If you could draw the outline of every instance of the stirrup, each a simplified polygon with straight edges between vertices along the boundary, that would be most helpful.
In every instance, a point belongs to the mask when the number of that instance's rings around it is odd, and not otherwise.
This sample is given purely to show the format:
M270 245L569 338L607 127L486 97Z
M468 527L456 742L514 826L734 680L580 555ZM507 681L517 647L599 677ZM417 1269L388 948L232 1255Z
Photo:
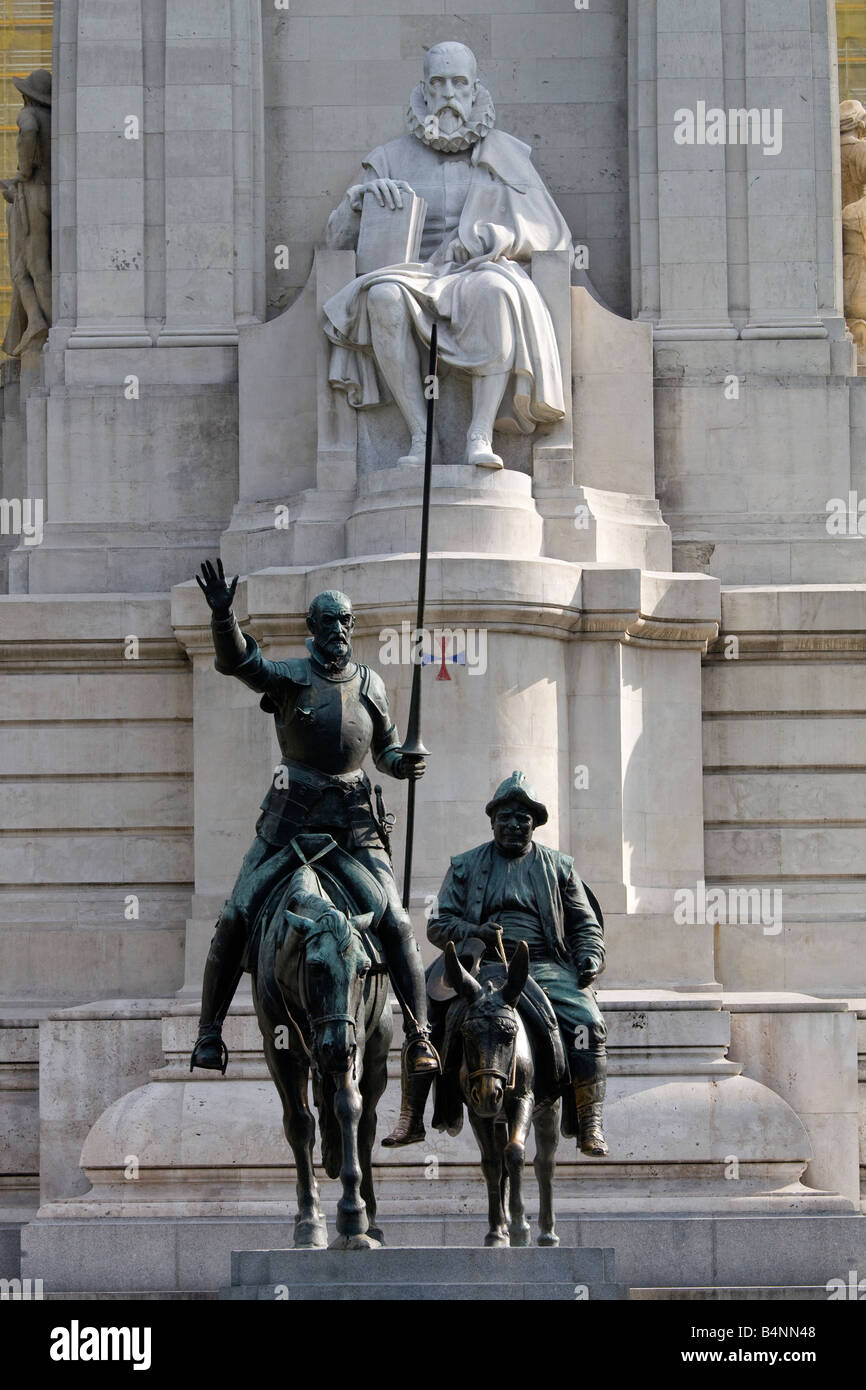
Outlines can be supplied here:
M201 1069L220 1070L222 1075L225 1075L229 1058L229 1054L221 1033L221 1028L215 1024L198 1035L190 1059L190 1073L196 1066ZM200 1045L219 1041L219 1062L204 1062L197 1059Z

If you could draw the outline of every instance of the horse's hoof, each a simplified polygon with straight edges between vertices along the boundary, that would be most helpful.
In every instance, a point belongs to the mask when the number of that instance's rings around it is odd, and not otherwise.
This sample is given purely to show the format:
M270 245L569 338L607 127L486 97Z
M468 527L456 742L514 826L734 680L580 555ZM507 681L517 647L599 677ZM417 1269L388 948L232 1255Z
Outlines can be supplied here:
M509 1245L514 1248L522 1248L530 1246L530 1230L528 1226L524 1229L520 1229L512 1230L509 1235Z
M367 1234L373 1240L381 1247L385 1247L385 1236L381 1229L377 1227L369 1227Z
M503 1234L489 1233L485 1236L483 1244L485 1248L507 1248L509 1243L508 1237Z
M537 1237L537 1244L541 1247L558 1247L560 1244L560 1239L554 1232L542 1233Z
M327 1248L327 1230L325 1222L309 1219L295 1222L294 1243L294 1248L299 1249Z
M381 1242L369 1232L365 1234L351 1235L338 1235L329 1245L329 1250L350 1250L373 1249L381 1248Z

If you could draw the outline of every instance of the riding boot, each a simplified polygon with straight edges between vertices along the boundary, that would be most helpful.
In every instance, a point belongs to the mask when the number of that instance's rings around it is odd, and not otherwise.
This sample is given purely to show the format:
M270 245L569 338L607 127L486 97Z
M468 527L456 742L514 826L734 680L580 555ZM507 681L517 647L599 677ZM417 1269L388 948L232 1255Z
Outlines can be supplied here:
M607 1156L609 1151L602 1129L602 1111L606 1088L607 1059L605 1053L587 1052L582 1054L583 1059L578 1076L573 1079L573 1089L578 1122L578 1147L583 1153L593 1156ZM573 1059L570 1059L573 1075L575 1070Z
M397 1122L391 1134L382 1139L382 1144L386 1147L394 1147L405 1146L420 1142L426 1137L424 1122L424 1111L435 1074L432 1070L415 1074L407 1073L405 1049L401 1062L401 1079L402 1091L400 1111Z
M222 1026L243 972L243 957L248 935L248 926L245 913L231 901L227 901L217 922L205 966L202 988L202 1004L198 1035L190 1060L190 1071L195 1067L225 1072L228 1062L228 1051L222 1039Z
M402 1009L405 1039L401 1056L401 1108L397 1123L391 1134L382 1140L384 1146L393 1147L409 1145L422 1141L426 1135L423 1119L424 1110L434 1076L440 1071L439 1055L431 1041L426 1009L426 988L418 946L412 935L407 932L391 944L382 937L392 986Z
M437 1073L440 1069L439 1055L431 1042L426 1009L426 986L418 945L412 935L398 937L393 944L381 933L380 939L384 948L391 982L403 1015L405 1041L402 1054L403 1070L407 1078L412 1076Z

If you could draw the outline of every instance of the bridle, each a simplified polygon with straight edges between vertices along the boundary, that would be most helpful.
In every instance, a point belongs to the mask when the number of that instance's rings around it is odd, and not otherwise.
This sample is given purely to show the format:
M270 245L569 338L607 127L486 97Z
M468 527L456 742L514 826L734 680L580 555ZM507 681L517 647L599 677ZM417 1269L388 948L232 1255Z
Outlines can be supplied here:
M475 1069L467 1074L467 1079L471 1084L476 1078L488 1076L501 1080L507 1090L513 1090L516 1080L518 1031L517 1027L514 1032L511 1044L511 1057L510 1070L507 1072L495 1067L480 1067ZM505 1017L504 1009L488 1015L490 1017ZM509 1014L514 1014L514 1009L507 1005Z
M303 936L300 946L297 980L300 1001L306 1015L311 1032L315 1034L325 1025L332 1022L347 1023L353 1029L352 1058L352 1076L356 1080L357 1044L357 1016L364 1003L363 992L355 1016L342 1012L332 1013L313 1017L310 1011L305 985L306 957L307 946L314 937L324 932L336 934L327 918L331 917L332 909ZM347 919L344 939L338 946L340 956L344 956L352 943L353 937L360 935ZM302 1038L304 1049L311 1064L316 1065L313 1051Z

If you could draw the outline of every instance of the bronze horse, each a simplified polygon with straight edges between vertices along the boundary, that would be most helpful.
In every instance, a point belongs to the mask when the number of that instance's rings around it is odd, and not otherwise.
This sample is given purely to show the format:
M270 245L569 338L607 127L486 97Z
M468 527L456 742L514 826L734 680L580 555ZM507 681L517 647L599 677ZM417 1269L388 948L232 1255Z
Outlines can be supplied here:
M385 1243L377 1224L371 1162L376 1126L376 1108L385 1088L392 1026L387 973L369 929L376 926L386 906L384 893L374 879L326 835L299 835L292 844L294 867L264 905L254 930L249 959L254 999L267 1065L282 1100L285 1134L296 1160L298 1209L293 1232L296 1249L327 1246L327 1230L313 1164L315 1122L307 1101L310 1071L321 1134L323 1164L328 1177L342 1179L342 1194L337 1207L335 1248L371 1248Z
M504 983L497 989L490 981L484 986L464 969L451 942L445 948L445 973L448 982L461 998L463 1011L459 1023L462 1045L459 1079L462 1097L481 1152L482 1169L487 1184L489 1229L484 1241L485 1247L528 1246L531 1228L526 1218L523 1190L525 1149L530 1123L534 1125L536 1144L534 1167L539 1190L539 1246L558 1246L553 1209L553 1181L558 1134L559 1092L536 1095L535 1044L515 1007L527 981L530 956L525 942L520 943L509 965Z

